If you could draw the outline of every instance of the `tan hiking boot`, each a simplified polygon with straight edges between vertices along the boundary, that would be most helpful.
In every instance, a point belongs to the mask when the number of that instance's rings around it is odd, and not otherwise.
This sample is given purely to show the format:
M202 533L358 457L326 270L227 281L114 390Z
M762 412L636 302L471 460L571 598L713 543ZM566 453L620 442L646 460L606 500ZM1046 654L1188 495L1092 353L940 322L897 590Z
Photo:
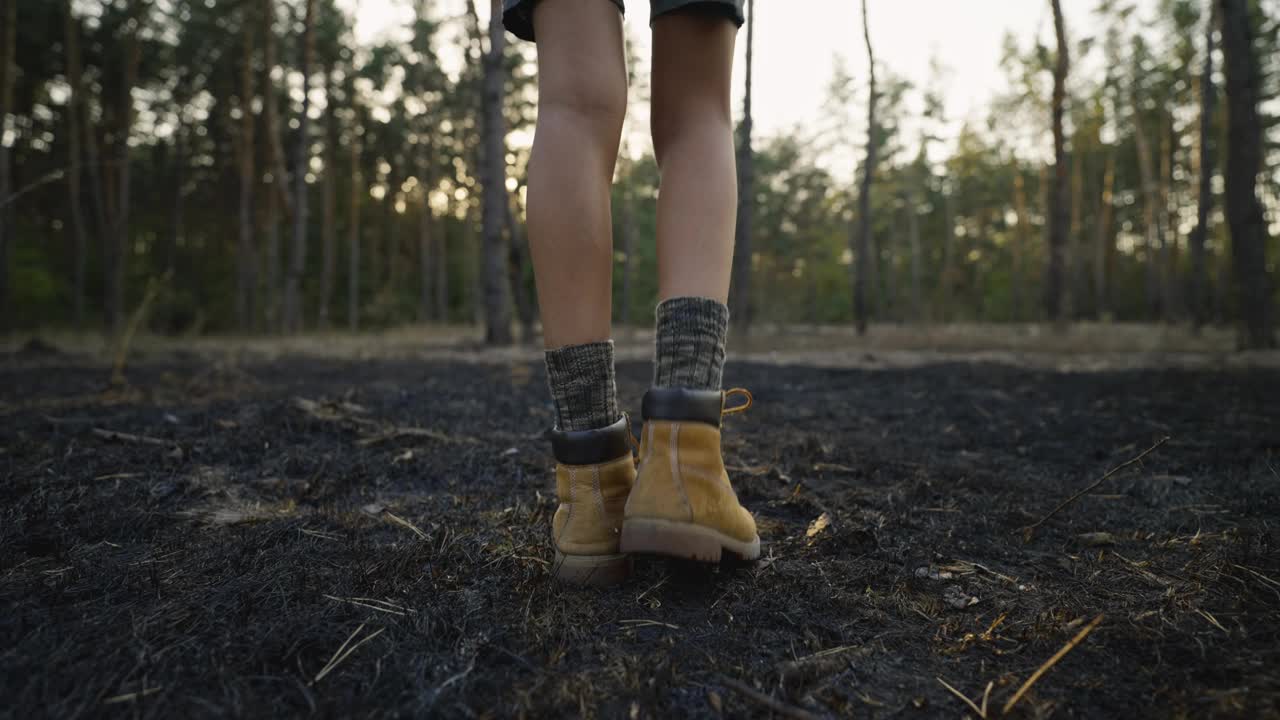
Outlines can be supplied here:
M646 393L643 403L644 427L641 440L640 465L634 488L626 504L620 548L626 553L651 553L706 562L718 562L725 551L749 561L759 557L760 541L753 516L741 506L727 476L722 457L720 425L723 415L744 411L751 403L750 393L744 390L719 391L655 388ZM727 396L743 395L747 402L729 409L725 405Z
M555 550L553 573L559 580L573 584L598 586L611 585L625 580L631 569L630 558L618 550L624 505L634 483L636 471L630 444L630 430L625 418L606 428L581 432L550 431L553 453L557 461L556 480L559 504L553 519L552 537Z

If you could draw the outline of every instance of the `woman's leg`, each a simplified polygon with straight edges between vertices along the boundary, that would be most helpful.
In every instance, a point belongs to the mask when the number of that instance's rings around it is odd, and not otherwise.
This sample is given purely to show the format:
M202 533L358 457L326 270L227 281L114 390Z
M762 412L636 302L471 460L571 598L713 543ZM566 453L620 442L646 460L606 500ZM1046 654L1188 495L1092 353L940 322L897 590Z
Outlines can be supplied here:
M541 0L533 9L533 24L537 39L539 99L537 123L528 176L528 233L544 332L550 385L557 408L557 426L563 430L588 430L608 425L620 417L614 396L611 335L612 230L610 190L626 107L627 86L621 16L617 6L605 0Z
M660 303L657 310L655 380L643 403L644 426L639 473L627 503L619 546L623 552L658 554L715 563L727 552L749 560L760 556L760 540L753 517L739 502L730 486L721 451L721 421L726 397L721 388L728 320L727 300L733 244L737 190L729 95L738 3L722 2L659 15L653 25L654 40L652 130L661 176L658 210L658 238Z
M658 308L655 386L720 390L728 319L727 299L731 272L737 200L737 187L730 94L736 24L723 12L695 8L660 15L653 21L652 134L661 177L657 214L657 239L660 304Z
M737 185L730 95L733 55L737 27L723 13L689 10L660 15L653 22L653 49L651 131L662 180L657 213L657 233L660 300L686 296L711 298L724 303L728 295L733 248L737 198Z
M528 230L543 325L549 386L556 408L556 425L550 436L556 467L558 506L551 524L556 559L551 572L561 580L577 584L608 585L626 578L632 563L618 548L624 506L636 475L627 428L617 407L611 329L612 232L610 191L626 106L627 83L619 5L603 0L529 0L514 5L516 22L527 18L525 7L532 6L532 34L537 41L539 95L538 118L528 175ZM521 31L529 26L513 22Z

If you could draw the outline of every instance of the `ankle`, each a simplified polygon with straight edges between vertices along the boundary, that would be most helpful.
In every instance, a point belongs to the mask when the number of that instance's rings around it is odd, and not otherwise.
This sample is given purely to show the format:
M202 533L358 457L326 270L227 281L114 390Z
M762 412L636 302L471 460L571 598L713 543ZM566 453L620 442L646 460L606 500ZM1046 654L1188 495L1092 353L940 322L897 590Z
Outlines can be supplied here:
M660 388L681 388L718 391L721 387L725 360L729 310L724 304L712 299L699 297L676 297L664 301L656 308L655 374L653 386Z
M561 431L578 432L605 428L614 424L622 417L617 405L613 341L608 340L564 347L546 351L545 356L549 385L556 412L556 428Z

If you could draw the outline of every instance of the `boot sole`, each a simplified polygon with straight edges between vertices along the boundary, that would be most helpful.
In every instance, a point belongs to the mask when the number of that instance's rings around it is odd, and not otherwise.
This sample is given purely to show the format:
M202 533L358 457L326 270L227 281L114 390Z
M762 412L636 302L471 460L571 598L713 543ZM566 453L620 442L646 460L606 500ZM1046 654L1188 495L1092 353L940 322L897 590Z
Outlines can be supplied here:
M625 553L638 553L653 554L708 563L719 563L726 552L739 559L748 561L757 559L760 554L760 541L758 534L751 542L742 542L713 529L691 523L648 518L625 519L621 530L620 549Z
M619 584L628 578L632 569L632 561L629 555L619 554L592 556L578 555L566 555L557 550L553 567L553 574L556 579L567 584L594 587L605 587Z

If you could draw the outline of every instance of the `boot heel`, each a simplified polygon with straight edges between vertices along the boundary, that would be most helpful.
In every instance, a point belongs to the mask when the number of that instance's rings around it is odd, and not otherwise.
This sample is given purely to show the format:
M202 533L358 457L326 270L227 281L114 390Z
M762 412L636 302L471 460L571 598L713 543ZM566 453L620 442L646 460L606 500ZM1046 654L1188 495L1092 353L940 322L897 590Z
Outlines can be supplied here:
M632 561L630 555L620 554L595 556L577 555L565 555L557 550L552 572L556 579L567 584L596 587L604 587L620 584L628 578L632 570Z
M625 553L639 553L654 554L709 563L719 563L725 551L742 560L755 560L760 554L758 537L751 543L739 542L715 530L690 523L651 518L632 518L624 521L620 541L620 549Z

